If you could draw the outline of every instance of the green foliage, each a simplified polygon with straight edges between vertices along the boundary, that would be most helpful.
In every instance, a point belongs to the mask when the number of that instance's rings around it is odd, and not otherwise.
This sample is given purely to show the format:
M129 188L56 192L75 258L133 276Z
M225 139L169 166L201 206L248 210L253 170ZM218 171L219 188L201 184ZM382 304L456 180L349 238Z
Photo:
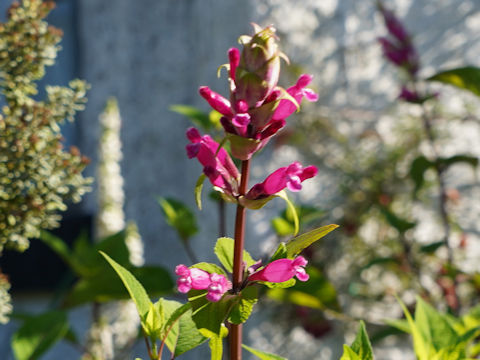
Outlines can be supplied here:
M228 318L229 322L235 324L239 324L244 323L248 319L251 314L253 307L258 301L258 291L256 287L247 287L241 291L241 293L237 295L236 303L234 305L230 313Z
M48 25L44 19L53 7L53 2L44 2L40 0L25 0L20 4L16 3L9 9L7 22L0 24L0 89L6 101L0 116L0 253L5 245L23 251L28 245L28 238L38 237L40 229L57 227L60 218L57 213L66 209L66 202L70 200L79 201L81 196L87 191L90 181L80 174L88 162L75 147L68 151L63 150L59 125L66 119L72 121L76 112L84 109L85 94L88 87L83 81L77 80L70 81L69 87L46 86L46 100L37 100L32 97L38 93L36 82L45 75L45 66L53 65L59 48L58 44L61 39L61 31Z
M169 225L173 227L177 232L180 238L184 241L186 241L193 236L198 232L198 227L195 216L191 210L187 206L181 202L172 198L165 198L159 197L158 201L162 209L166 219Z
M231 273L233 270L233 265L234 243L234 239L226 237L223 237L218 239L214 248L214 251L217 257L226 270ZM251 266L256 263L256 262L246 250L243 250L243 260L246 264L246 268Z
M408 332L412 335L414 348L416 354L419 360L440 360L444 359L455 360L463 360L478 355L472 352L471 343L480 333L480 320L475 314L475 309L458 319L452 316L440 313L422 299L418 297L414 319L404 304L400 302L408 323ZM405 330L405 325L402 323L390 322L390 324L397 327L401 330Z
M286 243L287 257L292 258L299 254L301 251L320 239L339 226L335 224L330 224L310 231L299 236L291 240Z
M12 347L16 360L32 360L39 359L41 355L60 339L67 334L69 327L67 320L67 314L62 311L51 311L40 315L27 318L19 329L15 333L12 338Z
M271 223L274 230L278 236L285 236L294 235L295 231L295 216L291 209L287 208L278 216L272 219ZM317 220L322 217L325 213L318 209L313 207L301 205L295 206L296 212L298 214L299 224L301 227L309 224Z
M196 183L194 192L195 196L196 203L199 210L203 209L202 208L202 203L201 196L204 182L206 178L206 176L202 173L199 177Z
M213 110L208 114L202 111L195 107L187 105L173 105L169 107L171 111L172 111L188 117L191 122L195 125L206 131L217 130L221 127L220 121L221 114Z
M246 345L242 344L242 347L257 357L262 360L287 360L286 358L273 354L262 351L255 349L252 348Z
M340 360L374 360L372 347L366 331L365 325L363 321L361 321L360 326L355 339L351 346L344 345L344 353Z
M426 80L432 81L436 81L451 85L464 90L467 90L480 97L480 68L475 67L471 66L466 66L468 67L457 68L444 71L440 72L429 78Z

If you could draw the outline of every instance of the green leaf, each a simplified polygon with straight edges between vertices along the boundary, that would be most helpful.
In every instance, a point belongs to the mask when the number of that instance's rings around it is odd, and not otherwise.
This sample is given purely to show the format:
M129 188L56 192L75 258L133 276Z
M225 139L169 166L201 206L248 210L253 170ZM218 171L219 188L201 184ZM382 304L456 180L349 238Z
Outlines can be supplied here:
M231 273L233 270L234 243L234 239L227 237L222 237L218 239L214 248L214 251L217 257L227 271ZM243 250L243 260L246 264L247 268L251 266L256 262L246 250Z
M187 117L191 120L193 124L201 128L206 131L208 131L211 129L212 125L208 114L207 114L195 107L187 105L173 105L168 108L172 111L178 113Z
M412 165L411 163L409 174L415 184L415 193L423 186L424 182L424 174L429 168L434 166L434 163L427 159L425 156L421 155L413 160Z
M477 157L466 155L457 155L447 158L439 158L437 159L437 163L443 168L445 168L451 165L458 163L465 163L471 165L475 169L478 165L479 161Z
M281 242L278 246L275 252L270 259L269 262L283 258L287 258L288 251L287 250L286 244L283 242Z
M281 198L286 202L288 210L289 210L291 215L293 219L294 226L294 230L293 234L294 236L298 234L299 230L299 221L297 212L295 207L291 201L288 198L287 194L285 190L283 190L276 194L276 196Z
M164 327L164 333L167 335L165 340L168 348L173 352L176 357L198 346L208 339L200 333L192 319L191 303L182 304L175 301L163 300L164 302L165 315L168 319Z
M211 337L207 335L204 335L209 333L219 335L223 324L231 310L233 306L237 301L236 297L224 296L219 302L211 302L206 299L206 291L192 290L188 293L189 301L192 306L193 313L192 318L196 325L196 326L204 336Z
M233 307L230 313L229 322L235 324L240 324L245 322L249 317L253 309L253 306L257 303L258 299L258 288L251 286L242 290L241 293L237 295L240 299Z
M155 304L150 303L150 307L148 311L142 324L146 335L152 339L156 339L160 337L160 332L163 326L164 320L161 301L160 301Z
M458 68L448 70L440 72L429 78L426 80L433 81L437 81L454 86L461 89L467 90L480 97L480 68L469 66L468 67Z
M114 300L123 299L128 299L129 295L122 281L112 268L107 268L104 272L95 277L82 278L78 280L65 300L65 306L69 307L76 306L93 301L101 303ZM168 271L163 268L154 266L144 266L139 268L128 268L134 277L139 281L151 296L160 296L173 291L174 283Z
M242 346L243 348L259 358L259 359L264 360L287 360L286 358L273 354L258 350L250 347L244 344L242 344Z
M25 320L21 327L15 332L12 338L12 348L17 360L36 360L66 334L69 328L67 320L67 314L62 311L52 311L40 315L31 317Z
M445 242L443 241L440 241L425 245L423 245L421 246L419 250L424 253L426 253L430 254L435 252L436 250L445 245Z
M190 266L193 268L197 268L205 271L211 274L214 273L215 273L227 276L227 275L223 269L217 265L212 263L201 262Z
M199 177L196 183L194 192L195 196L196 203L199 210L203 209L202 208L202 202L201 197L203 186L203 184L206 178L205 174L202 173Z
M126 269L120 265L112 259L105 253L101 252L101 255L106 259L116 272L122 281L130 296L134 302L136 306L142 322L143 323L152 303L145 289L139 281Z
M301 251L313 243L317 241L339 226L335 224L331 224L313 230L309 232L303 234L291 240L286 244L287 252L287 257L292 258L299 254Z
M222 360L223 354L223 338L227 336L228 334L228 330L222 323L221 329L219 334L212 333L208 331L204 331L205 336L209 337L210 338L209 345L211 352L211 360Z
M407 320L413 340L414 350L419 360L430 360L430 348L428 344L424 339L421 333L412 317L410 313L403 302L397 297L397 300L401 306Z
M355 339L350 348L358 355L360 359L365 360L373 360L373 352L371 344L366 331L365 324L363 321L360 321L360 327L358 331Z
M295 230L294 225L284 218L280 217L276 217L272 219L271 223L274 230L278 236L286 236L294 234Z
M345 345L343 346L344 352L340 360L364 360L358 356L353 350L353 349L348 346L349 345Z
M399 319L386 319L385 322L386 324L406 333L410 333L410 326L407 320Z
M449 322L444 315L440 313L419 297L417 297L417 302L415 314L415 322L417 327L423 338L428 343L432 345L436 351L440 351L441 349L456 345L459 336L451 326Z
M396 229L401 233L405 233L407 230L411 229L416 226L416 222L411 222L407 220L401 218L394 213L390 210L385 207L382 207L381 210L382 213L389 224Z
M159 197L157 200L161 207L164 215L168 224L174 228L177 232L180 238L185 241L187 240L198 232L198 227L194 213L184 204L181 202L172 198L165 198Z

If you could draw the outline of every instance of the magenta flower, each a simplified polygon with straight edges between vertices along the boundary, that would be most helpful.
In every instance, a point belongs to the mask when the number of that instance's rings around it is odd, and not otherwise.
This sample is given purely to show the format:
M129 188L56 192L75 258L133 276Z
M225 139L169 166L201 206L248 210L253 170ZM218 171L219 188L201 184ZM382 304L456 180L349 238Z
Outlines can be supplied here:
M302 166L299 162L295 162L287 167L283 167L278 169L267 177L262 183L257 184L252 187L245 197L250 200L261 199L275 194L286 188L287 188L291 191L296 192L300 191L302 187L301 183L307 179L314 177L318 171L315 166L308 166L304 168Z
M228 280L227 280L225 276L214 273L210 275L210 283L208 287L208 292L206 296L207 300L214 302L216 302L220 300L224 293L232 288L232 283Z
M300 104L303 97L305 97L308 101L312 102L316 102L318 99L318 95L312 90L305 87L310 84L314 76L307 74L302 74L297 81L295 85L287 89L287 92L295 99L298 104ZM289 116L296 111L297 107L291 100L287 99L280 100L280 102L274 113L272 118L275 120L284 119Z
M191 269L184 265L181 264L176 266L175 270L175 274L179 276L177 283L178 291L182 293L188 293L191 289L198 290L203 290L208 288L211 282L210 279L210 274L200 269L194 268Z
M210 136L206 135L202 136L197 129L192 127L188 129L186 134L191 143L186 146L187 154L189 158L196 157L200 163L204 166L203 171L213 185L224 190L228 195L236 196L237 194L240 175L237 168L226 150L222 148L218 151L219 144L213 140Z
M382 47L383 53L386 58L396 66L404 67L411 76L414 77L419 69L419 60L417 52L412 43L411 38L407 31L403 25L393 12L387 9L379 2L379 9L384 19L387 29L389 33L389 37L380 37L378 40Z
M276 260L268 264L262 269L249 276L249 281L263 281L277 283L285 282L291 279L295 276L299 281L307 281L309 277L304 268L308 262L304 257L299 256L294 259L282 259Z
M179 277L177 280L178 291L182 293L187 293L191 290L207 290L207 294L206 297L208 301L216 302L220 300L224 293L232 288L231 282L223 275L213 273L211 274L203 270L195 268L189 268L181 263L175 268L175 272Z
M208 102L211 107L223 115L220 121L229 138L233 156L242 160L250 159L253 154L267 144L271 136L284 127L286 123L285 118L291 115L298 107L303 97L310 101L315 101L319 98L312 90L305 88L312 80L312 75L301 75L295 85L286 90L277 86L280 69L280 57L285 56L280 53L276 42L275 29L270 26L263 29L254 24L255 33L252 37L246 36L241 37L243 48L242 52L235 48L231 48L228 52L229 64L230 100L204 86L199 89L200 95Z

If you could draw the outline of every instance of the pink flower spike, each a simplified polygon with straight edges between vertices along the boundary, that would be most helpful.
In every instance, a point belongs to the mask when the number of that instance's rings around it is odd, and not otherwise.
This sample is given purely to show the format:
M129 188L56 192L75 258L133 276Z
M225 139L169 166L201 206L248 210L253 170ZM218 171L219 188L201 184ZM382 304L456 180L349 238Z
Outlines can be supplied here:
M230 65L230 78L235 81L235 73L240 61L240 51L236 48L230 48L228 52L229 61Z
M206 86L201 86L199 90L200 95L208 102L211 107L223 115L231 117L233 114L231 108L230 102L225 98L219 94L213 91Z
M208 287L208 292L206 296L207 300L212 301L210 302L215 302L219 301L222 297L224 293L232 288L231 282L227 280L225 276L214 273L210 275L210 284Z
M308 262L301 256L299 256L293 260L291 259L282 259L276 260L270 263L263 269L249 276L249 281L265 281L270 282L279 283L287 281L291 279L295 276L301 281L306 281L309 279L309 275L305 271L304 267Z
M202 290L207 289L210 284L210 277L208 273L202 270L194 268L191 269L180 263L175 269L175 273L180 277L177 280L178 291L182 293L186 293L192 289L198 290Z

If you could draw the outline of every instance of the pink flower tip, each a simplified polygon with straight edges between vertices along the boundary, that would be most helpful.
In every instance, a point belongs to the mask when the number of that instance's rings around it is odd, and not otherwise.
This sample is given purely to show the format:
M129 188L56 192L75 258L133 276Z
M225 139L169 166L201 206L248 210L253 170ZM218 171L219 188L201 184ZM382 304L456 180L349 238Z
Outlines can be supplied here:
M298 79L296 85L297 86L300 88L304 88L308 86L311 82L313 80L313 76L309 74L302 74Z
M208 301L216 302L220 300L224 294L226 292L232 288L232 285L230 281L228 281L224 275L214 273L210 275L210 283L208 287L208 291L206 297Z

